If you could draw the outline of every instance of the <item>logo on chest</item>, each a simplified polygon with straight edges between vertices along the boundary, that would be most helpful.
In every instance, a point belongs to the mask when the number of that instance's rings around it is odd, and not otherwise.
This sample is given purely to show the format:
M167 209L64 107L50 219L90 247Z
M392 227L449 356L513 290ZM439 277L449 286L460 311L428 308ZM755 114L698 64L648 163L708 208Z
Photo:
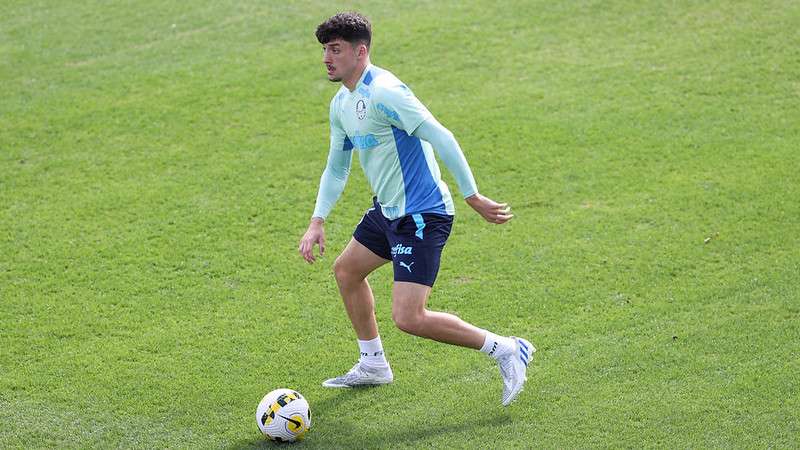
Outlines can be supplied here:
M363 120L366 116L367 108L365 101L361 98L356 104L356 113L359 120Z

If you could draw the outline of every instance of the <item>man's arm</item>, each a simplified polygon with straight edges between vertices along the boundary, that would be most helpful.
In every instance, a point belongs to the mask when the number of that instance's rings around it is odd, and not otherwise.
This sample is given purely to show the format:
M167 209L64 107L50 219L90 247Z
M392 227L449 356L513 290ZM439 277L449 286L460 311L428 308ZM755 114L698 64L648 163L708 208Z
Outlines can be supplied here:
M352 147L345 136L344 143L332 136L331 137L331 145L326 167L321 177L320 182L319 189L312 218L319 218L323 220L327 217L343 191L349 176L352 159Z
M450 131L441 125L405 85L400 85L392 87L373 90L373 100L387 123L430 143L448 168L452 172L467 203L489 222L500 224L505 223L513 217L507 204L503 203L498 203L478 193L474 179L461 149Z
M467 203L487 221L498 224L505 223L513 217L508 204L496 202L479 194L474 178L464 155L458 143L452 133L431 116L419 125L413 132L414 136L429 142L455 178L463 197Z
M314 244L318 244L320 248L320 256L324 255L325 240L323 223L343 191L349 175L352 159L352 144L347 137L343 129L339 126L334 117L332 107L331 112L331 136L329 154L326 167L321 177L315 208L307 230L301 240L299 246L299 252L308 263L313 263L316 259L313 253Z
M477 193L478 191L473 175L462 151L458 143L451 132L443 126L434 118L430 117L419 125L412 133L414 136L429 142L455 178L463 197L467 198Z

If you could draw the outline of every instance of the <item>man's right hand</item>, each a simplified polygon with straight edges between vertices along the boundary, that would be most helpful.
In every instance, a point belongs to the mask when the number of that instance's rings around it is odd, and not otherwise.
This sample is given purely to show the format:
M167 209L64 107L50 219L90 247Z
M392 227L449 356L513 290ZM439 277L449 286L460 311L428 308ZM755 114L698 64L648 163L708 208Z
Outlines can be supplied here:
M305 233L300 242L299 251L302 257L310 264L316 261L313 250L315 244L319 244L319 252L321 257L324 253L325 247L325 240L323 224L324 220L318 217L313 217Z

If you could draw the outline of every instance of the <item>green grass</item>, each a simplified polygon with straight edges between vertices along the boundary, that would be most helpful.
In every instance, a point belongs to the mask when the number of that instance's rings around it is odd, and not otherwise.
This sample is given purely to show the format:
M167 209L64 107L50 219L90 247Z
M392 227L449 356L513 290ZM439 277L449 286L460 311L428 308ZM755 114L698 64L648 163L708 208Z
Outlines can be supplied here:
M273 448L255 428L254 410L263 393L278 387L295 387L311 402L315 426L300 448L800 447L800 282L800 107L800 3L788 1L738 2L710 1L430 2L332 4L328 2L4 2L0 28L0 447ZM295 250L311 212L327 151L327 108L336 86L326 81L313 28L330 14L351 7L365 12L374 22L373 62L396 73L458 137L485 195L511 203L517 217L505 227L489 226L462 204L430 305L497 332L526 336L540 348L525 391L513 407L501 408L498 370L483 354L414 338L394 329L390 316L390 271L384 268L372 277L382 335L397 378L393 386L349 392L323 390L319 381L349 368L358 351L329 269L372 197L358 168L326 226L329 249L321 264L308 267Z

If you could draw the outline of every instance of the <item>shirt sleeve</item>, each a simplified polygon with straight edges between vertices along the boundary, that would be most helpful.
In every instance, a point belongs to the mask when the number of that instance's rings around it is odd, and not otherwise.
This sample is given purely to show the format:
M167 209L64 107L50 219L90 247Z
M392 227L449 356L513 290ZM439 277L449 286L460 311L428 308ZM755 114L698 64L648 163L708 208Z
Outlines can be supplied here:
M334 114L334 105L332 101L330 115L330 148L326 167L321 177L315 208L312 217L326 218L339 198L345 187L350 171L352 160L352 152L353 146Z
M392 126L405 130L408 134L412 134L420 124L432 116L428 109L423 105L406 85L400 83L392 86L382 86L374 91L374 104L379 116L386 120Z
M430 143L433 147L435 151L455 178L461 192L464 198L470 197L478 192L477 186L470 168L462 151L458 143L451 132L443 126L435 119L435 118L431 117L418 126L412 135Z

